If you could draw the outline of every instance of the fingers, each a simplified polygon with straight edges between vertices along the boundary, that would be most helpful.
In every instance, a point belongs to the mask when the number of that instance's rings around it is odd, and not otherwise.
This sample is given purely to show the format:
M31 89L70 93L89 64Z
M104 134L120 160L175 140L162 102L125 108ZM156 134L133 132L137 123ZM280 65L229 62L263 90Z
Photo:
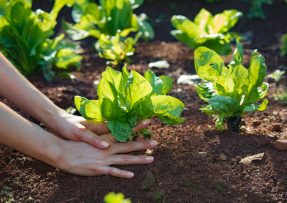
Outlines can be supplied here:
M109 130L106 124L107 123L101 122L99 122L97 123L93 121L85 121L87 120L81 122L82 126L83 125L92 132L96 133L97 135L101 135L109 133Z
M101 137L101 138L109 143L115 143L116 141L115 137L110 134L106 134L104 135L99 136Z
M112 165L123 165L140 164L148 164L153 162L154 161L154 157L150 156L140 155L141 156L129 155L114 155L116 156L111 156L110 163Z
M144 120L140 122L133 130L135 133L141 130L142 129L147 128L150 123L150 120ZM104 134L106 135L101 135L101 138L106 141L110 143L115 143L116 141L116 139L110 134Z
M151 121L147 119L145 120L144 120L138 123L138 125L132 130L135 132L141 131L140 130L148 127L151 123Z
M142 142L138 141L133 141L125 143L117 143L112 145L114 146L110 147L109 152L111 154L124 153L128 153L134 151L138 151L155 148L158 144L158 142L154 140L151 140Z
M104 175L110 175L121 178L132 178L134 177L134 173L129 171L123 170L113 167L102 167L101 169L103 173L101 174Z
M105 149L109 147L109 143L105 141L95 134L91 132L87 129L85 127L83 128L78 128L74 133L74 140L76 141L80 141L85 142L92 145L93 146L100 149Z

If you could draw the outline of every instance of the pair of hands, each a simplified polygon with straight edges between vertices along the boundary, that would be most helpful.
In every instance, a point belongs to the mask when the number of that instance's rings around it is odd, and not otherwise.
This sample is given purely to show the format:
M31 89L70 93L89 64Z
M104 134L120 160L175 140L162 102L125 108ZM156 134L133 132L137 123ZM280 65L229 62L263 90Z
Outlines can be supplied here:
M63 111L59 114L59 119L54 126L49 126L56 134L66 139L61 146L62 149L58 161L57 167L70 173L87 176L104 175L110 175L125 178L131 178L135 175L130 171L121 170L111 166L114 165L145 164L152 163L154 159L152 156L140 155L128 155L127 153L149 149L152 149L156 147L158 143L154 140L140 141L133 141L126 143L117 143L110 133L105 123L96 123L88 121L81 117L69 114ZM137 125L134 130L136 132L146 127L150 124L150 120L144 120Z

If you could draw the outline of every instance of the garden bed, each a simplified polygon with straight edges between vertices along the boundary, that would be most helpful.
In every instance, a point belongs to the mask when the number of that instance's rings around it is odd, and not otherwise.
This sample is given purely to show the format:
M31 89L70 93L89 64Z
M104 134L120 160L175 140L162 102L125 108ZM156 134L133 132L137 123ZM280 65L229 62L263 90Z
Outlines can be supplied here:
M180 125L167 127L154 118L150 127L153 133L153 137L159 142L159 146L153 153L155 161L152 165L130 166L121 167L135 172L135 178L127 180L107 176L97 177L83 177L67 174L15 151L10 148L0 145L0 202L12 200L16 202L101 202L105 194L111 191L123 193L134 202L285 202L287 198L287 151L279 151L272 146L272 142L279 138L287 138L287 105L274 100L272 94L276 89L273 83L268 96L270 103L267 111L253 114L244 117L241 133L234 133L217 131L214 126L214 121L199 110L203 103L198 97L193 85L175 85L171 94L180 99L187 105L183 115L186 121ZM205 4L198 1L187 4L187 1L178 1L175 8L171 2L162 1L147 1L142 9L155 21L156 40L148 43L138 43L133 64L128 67L142 72L147 69L147 63L158 60L167 60L172 66L167 69L153 69L157 73L169 75L176 80L181 74L194 74L193 52L180 43L174 41L169 33L171 27L169 21L171 14L177 13L192 17L202 7L206 7L212 11L221 11L228 8L235 8L246 12L248 8L243 4L226 1L215 4ZM65 108L72 106L74 95L85 95L88 99L96 96L94 81L99 80L101 72L105 69L105 62L97 58L92 48L85 43L84 61L81 71L75 72L76 80L58 79L52 82L46 82L40 75L29 79L46 95L60 107ZM287 60L279 56L278 36L287 31L285 20L287 18L286 5L279 1L267 8L267 20L261 21L242 19L237 27L237 31L242 33L252 31L255 40L250 44L245 44L245 57L248 62L252 48L257 48L265 56L269 72L287 64ZM264 159L252 162L249 166L239 163L242 158L259 153L264 153ZM286 76L280 84L286 86ZM10 105L7 101L1 98L0 100ZM166 8L161 7L166 4Z

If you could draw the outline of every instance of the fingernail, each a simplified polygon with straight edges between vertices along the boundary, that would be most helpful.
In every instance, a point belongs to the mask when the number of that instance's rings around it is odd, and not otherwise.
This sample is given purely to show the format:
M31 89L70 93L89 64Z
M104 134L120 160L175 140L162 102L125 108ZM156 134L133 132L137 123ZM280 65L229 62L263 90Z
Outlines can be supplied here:
M150 144L153 148L154 147L158 145L158 142L154 140L152 140L151 142L150 140Z
M102 141L101 144L104 148L107 148L109 145L110 144L105 141Z
M134 177L134 173L130 172L126 172L128 173L126 175L130 178Z
M152 162L154 159L155 158L151 156L147 156L146 159L148 161Z

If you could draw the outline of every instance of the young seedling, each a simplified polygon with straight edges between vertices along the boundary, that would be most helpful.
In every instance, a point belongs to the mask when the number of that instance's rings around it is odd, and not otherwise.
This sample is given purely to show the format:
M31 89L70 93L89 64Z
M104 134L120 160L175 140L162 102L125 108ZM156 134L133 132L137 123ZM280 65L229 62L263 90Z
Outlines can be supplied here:
M184 104L179 100L171 96L165 95L172 89L172 79L167 76L163 76L157 77L151 70L145 72L144 76L133 70L130 73L125 66L121 73L111 68L107 67L106 71L104 71L97 89L98 100L89 100L83 97L77 96L74 98L76 108L84 118L97 122L102 121L106 122L109 129L117 141L121 142L125 142L129 140L133 140L136 136L132 130L137 124L141 120L150 118L154 116L158 117L162 121L166 124L178 124L184 121L180 116L184 108Z
M193 22L184 16L178 15L172 17L171 22L176 29L170 33L177 39L191 48L194 49L200 46L204 46L214 50L219 53L224 55L230 53L231 49L230 43L234 38L239 38L237 34L228 32L234 26L242 15L242 13L236 10L226 10L222 13L217 14L214 16L208 11L206 9L202 9L199 13L195 18Z
M129 61L129 57L133 55L135 50L135 48L134 47L140 36L140 34L138 34L134 37L128 37L126 36L130 33L128 32L122 31L124 32L119 32L114 36L110 36L103 34L101 34L101 35L95 46L100 58L103 58L108 60L110 64L116 65L120 64L122 62L127 62Z
M57 67L62 71L66 71L71 66L80 67L81 56L77 52L79 51L77 44L64 40L64 34L54 37L54 30L57 24L57 17L59 12L65 5L70 6L74 3L73 0L56 0L51 12L46 12L39 9L35 11L32 10L32 1L12 0L0 0L0 8L1 12L0 17L0 49L14 64L22 74L28 76L38 71L42 71L47 80L51 80L54 76L53 67Z
M216 52L205 47L200 47L195 50L195 68L198 76L205 81L197 85L196 88L201 99L202 99L209 104L200 109L204 112L216 118L216 127L221 130L224 129L224 122L227 121L228 129L237 132L240 130L241 119L244 114L257 111L263 111L267 108L268 101L265 97L267 93L269 85L268 83L263 82L267 70L264 57L255 49L252 54L249 69L245 68L243 64L243 50L241 45L237 42L237 47L233 54L233 60L226 66L220 56Z
M131 200L127 199L125 199L125 196L121 193L117 193L117 194L113 192L111 192L107 194L104 198L104 203L131 203Z

